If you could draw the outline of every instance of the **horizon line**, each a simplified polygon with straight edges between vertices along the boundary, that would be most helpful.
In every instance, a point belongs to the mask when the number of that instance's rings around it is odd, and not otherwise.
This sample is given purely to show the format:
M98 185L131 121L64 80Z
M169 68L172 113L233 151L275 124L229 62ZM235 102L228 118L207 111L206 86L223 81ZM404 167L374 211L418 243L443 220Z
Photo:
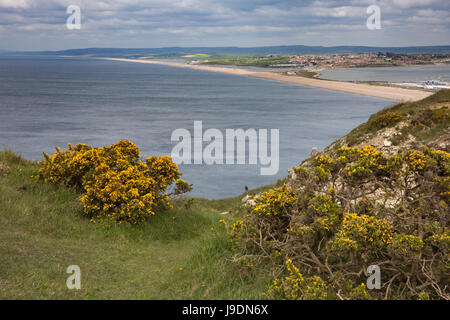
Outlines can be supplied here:
M189 49L193 49L200 48L198 49L221 48L231 48L248 49L259 48L292 47L326 48L353 47L376 48L415 48L438 47L450 47L450 44L422 45L393 46L381 46L359 45L335 45L331 46L321 45L313 45L291 44L287 44L283 45L273 45L251 46L248 47L244 46L174 46L152 47L83 47L49 50L51 49L37 50L24 50L4 49L0 49L0 51L7 52L53 52L73 50L103 49L171 49L176 48L182 49L184 48Z

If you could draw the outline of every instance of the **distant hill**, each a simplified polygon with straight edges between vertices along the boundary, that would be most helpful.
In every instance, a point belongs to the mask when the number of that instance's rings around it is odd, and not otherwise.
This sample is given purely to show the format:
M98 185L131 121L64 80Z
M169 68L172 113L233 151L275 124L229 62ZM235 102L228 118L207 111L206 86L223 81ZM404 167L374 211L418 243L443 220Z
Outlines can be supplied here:
M358 46L336 46L332 47L318 46L290 45L284 46L245 47L175 47L153 48L95 48L73 49L54 51L18 51L13 53L19 54L36 55L63 55L82 56L86 55L93 56L130 56L153 55L164 55L168 56L172 55L177 56L184 54L202 53L222 55L261 54L325 54L366 53L386 52L399 53L450 53L450 45L440 46L425 46L403 47L380 47Z

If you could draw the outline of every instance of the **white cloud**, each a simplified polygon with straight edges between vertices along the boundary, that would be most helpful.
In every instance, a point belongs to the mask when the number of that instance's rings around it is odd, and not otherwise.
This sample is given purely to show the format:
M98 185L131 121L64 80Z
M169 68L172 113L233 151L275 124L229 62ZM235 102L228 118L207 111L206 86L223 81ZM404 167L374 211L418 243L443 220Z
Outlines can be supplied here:
M441 1L446 1L444 0L392 0L393 4L402 8L422 7L431 5L437 3L438 3Z
M0 36L2 40L1 46L8 46L8 42L2 39L14 39L16 44L22 39L31 39L35 35L41 37L41 44L53 46L63 42L66 38L77 39L80 47L84 43L91 45L99 38L98 46L147 46L151 42L152 46L169 45L209 45L287 44L300 40L305 44L311 43L330 45L342 43L351 44L360 44L361 39L396 39L413 44L433 38L429 36L421 38L416 35L420 30L436 28L449 31L438 33L443 44L450 42L450 1L444 0L328 0L308 1L286 0L170 0L67 0L0 0L0 19ZM68 33L65 26L67 16L66 9L71 3L81 6L82 30L77 33ZM367 14L365 9L372 4L380 5L383 30L370 32L366 27ZM417 30L413 37L411 30Z
M27 0L0 0L0 7L7 8L29 8L31 5L31 1Z
M333 17L337 18L354 17L360 17L365 15L366 13L366 7L344 6L340 7L327 8L319 7L314 7L309 11L311 11L313 15L320 17Z

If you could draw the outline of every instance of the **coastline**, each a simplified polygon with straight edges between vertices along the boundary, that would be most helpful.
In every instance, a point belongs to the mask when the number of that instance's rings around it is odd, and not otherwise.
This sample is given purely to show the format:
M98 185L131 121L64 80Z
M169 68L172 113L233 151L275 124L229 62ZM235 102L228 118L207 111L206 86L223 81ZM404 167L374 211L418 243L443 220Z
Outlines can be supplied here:
M327 80L314 78L309 78L298 76L290 76L268 71L258 71L245 69L241 69L236 67L230 68L210 66L211 65L186 64L177 62L173 62L154 60L128 59L124 58L116 58L102 57L96 59L125 62L141 63L154 64L198 70L231 74L235 75L252 77L269 80L296 84L300 85L328 90L379 98L396 101L417 101L426 98L434 93L420 90L383 86L377 86L361 83L354 83L342 81Z

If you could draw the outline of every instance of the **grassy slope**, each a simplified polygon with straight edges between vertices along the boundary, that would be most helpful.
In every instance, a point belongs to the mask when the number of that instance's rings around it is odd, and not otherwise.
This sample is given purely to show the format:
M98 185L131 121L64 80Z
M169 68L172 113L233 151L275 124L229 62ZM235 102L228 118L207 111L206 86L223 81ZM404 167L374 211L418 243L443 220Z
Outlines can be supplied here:
M239 299L260 298L268 279L261 273L243 277L227 258L232 255L231 248L219 219L225 217L219 212L239 202L239 198L210 201L198 198L190 209L186 209L181 201L172 210L158 214L147 224L140 226L104 226L91 223L83 216L77 193L62 187L35 181L29 177L37 172L36 166L7 151L0 153L0 161L10 167L10 173L0 178L0 299L216 299ZM80 266L82 274L82 289L69 291L66 286L66 267L74 264ZM234 218L227 216L230 221Z
M181 200L171 211L158 213L148 224L140 226L105 226L92 224L83 216L77 193L62 187L35 181L30 178L38 170L35 165L16 156L11 151L0 152L0 162L10 167L10 174L0 177L0 298L118 299L260 299L269 281L264 270L258 270L253 274L242 274L229 260L233 253L219 219L234 220L234 216L218 214L239 205L241 197L212 201L196 198L193 207L186 209ZM372 120L380 114L393 111L407 114L450 101L450 90L446 90L418 102L399 104L373 115L369 121L354 130L345 138L357 143L368 134L376 134L371 125ZM82 287L79 291L67 289L65 282L68 276L65 269L72 264L80 265L82 273ZM448 125L436 127L427 133L427 137L448 134ZM265 186L249 193L262 192L272 186Z
M402 114L407 119L415 116L422 119L425 116L420 113L437 106L441 108L443 107L448 109L450 102L450 90L441 90L436 93L422 100L413 102L400 103L382 110L372 115L371 116L368 121L353 129L350 133L345 136L346 140L351 146L362 142L369 137L377 134L379 129L373 125L375 119L379 116L386 113L391 112ZM415 126L407 126L398 132L405 135L409 134L413 135L418 141L424 142L448 133L448 122L444 122L441 124L432 126L429 130L419 130L419 128Z

